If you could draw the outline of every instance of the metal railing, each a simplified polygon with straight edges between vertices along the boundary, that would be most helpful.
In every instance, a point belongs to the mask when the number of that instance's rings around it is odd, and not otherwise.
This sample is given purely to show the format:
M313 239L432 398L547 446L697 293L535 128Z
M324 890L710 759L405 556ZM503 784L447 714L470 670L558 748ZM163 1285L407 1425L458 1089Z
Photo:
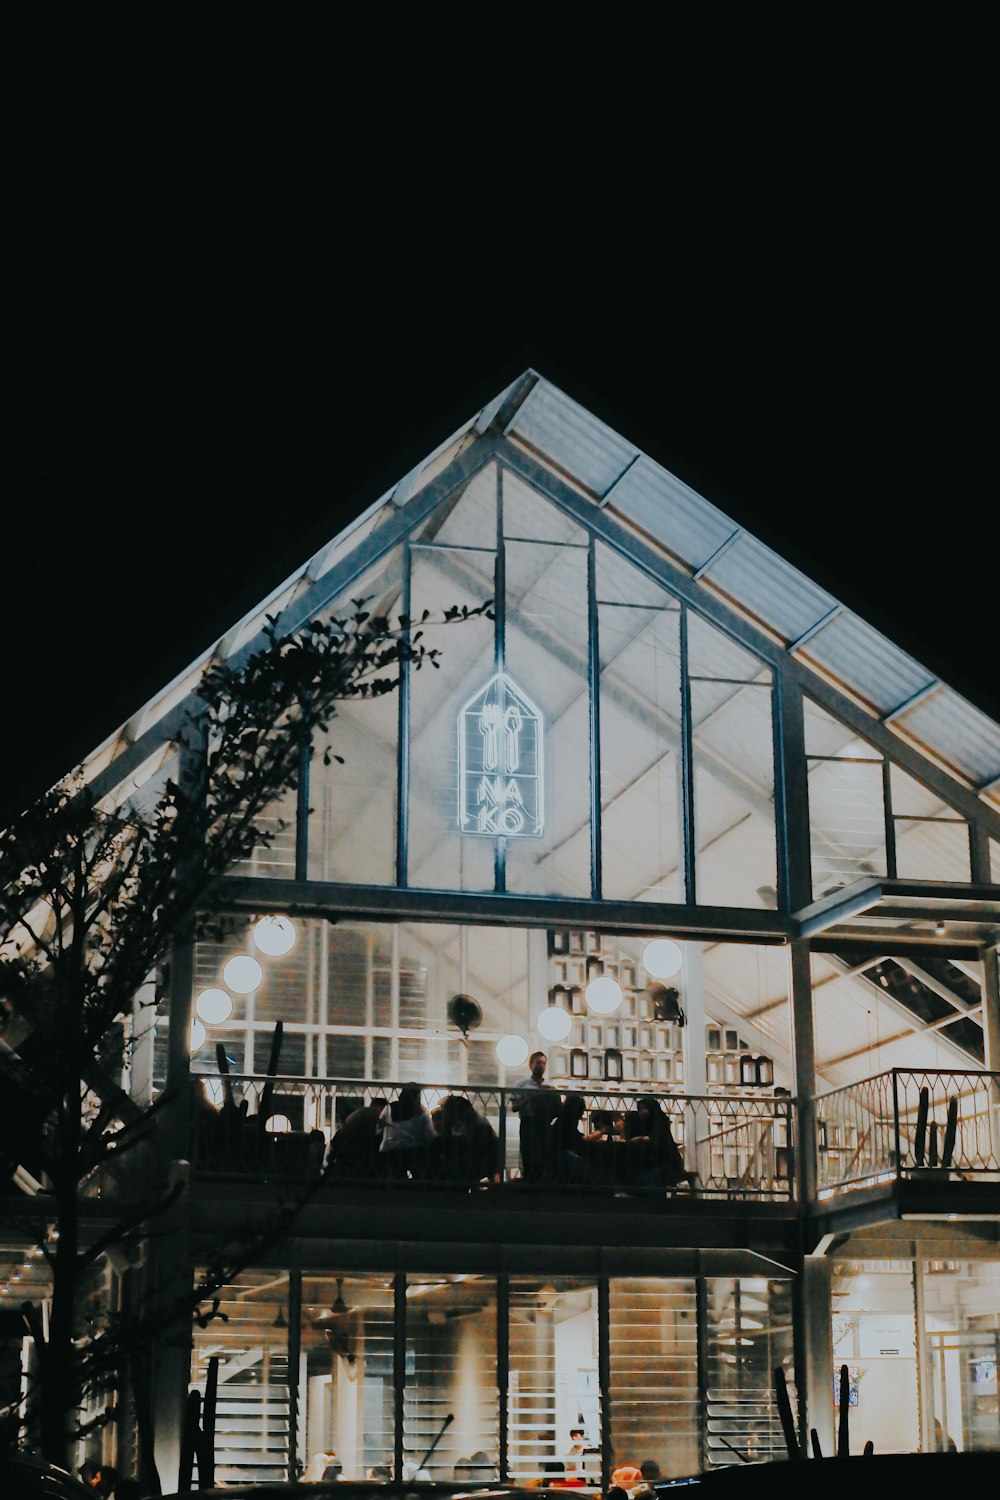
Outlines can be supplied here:
M430 1120L398 1128L402 1086L396 1083L255 1075L203 1076L195 1080L193 1162L200 1175L306 1176L320 1172L331 1186L347 1183L400 1187L403 1183L488 1189L517 1184L519 1190L566 1188L635 1195L671 1193L746 1200L789 1201L794 1197L791 1143L793 1100L783 1095L721 1093L695 1096L646 1091L542 1089L420 1085L420 1104ZM643 1110L642 1099L655 1098L653 1110Z
M815 1097L819 1194L825 1196L853 1188L898 1180L1000 1180L1000 1074L981 1071L909 1070L895 1069Z

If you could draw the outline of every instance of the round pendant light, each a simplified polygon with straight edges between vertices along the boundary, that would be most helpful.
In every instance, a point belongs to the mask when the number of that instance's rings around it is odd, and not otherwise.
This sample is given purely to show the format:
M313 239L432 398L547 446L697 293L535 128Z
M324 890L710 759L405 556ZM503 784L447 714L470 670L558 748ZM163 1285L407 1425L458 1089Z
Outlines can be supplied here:
M190 1050L192 1054L196 1053L204 1045L207 1035L205 1027L199 1019L194 1019L191 1024L190 1033Z
M289 1133L292 1129L292 1124L290 1119L286 1115L279 1113L270 1115L265 1123L265 1129L268 1133L275 1134L280 1134Z
M499 1061L507 1067L517 1066L526 1062L529 1052L528 1042L518 1034L507 1034L499 1039L496 1045L496 1055Z
M669 979L679 972L683 963L683 954L679 945L671 939L653 939L645 945L642 958L643 967L650 976L659 979Z
M572 1023L571 1017L567 1011L558 1005L550 1004L541 1011L536 1020L536 1028L538 1032L546 1041L558 1043L564 1041L569 1035Z
M616 980L608 976L598 976L590 981L585 990L585 996L588 1007L597 1015L611 1015L622 1005L623 996L622 988Z
M252 930L255 946L262 952L269 956L281 956L290 951L296 941L297 933L293 922L285 916L268 915L259 919Z
M198 1018L207 1025L218 1025L228 1020L233 1013L233 999L225 989L214 987L203 990L198 996L195 1007Z
M263 971L258 961L250 955L242 954L233 957L226 964L224 970L224 980L228 988L239 994L248 994L260 987L263 977Z

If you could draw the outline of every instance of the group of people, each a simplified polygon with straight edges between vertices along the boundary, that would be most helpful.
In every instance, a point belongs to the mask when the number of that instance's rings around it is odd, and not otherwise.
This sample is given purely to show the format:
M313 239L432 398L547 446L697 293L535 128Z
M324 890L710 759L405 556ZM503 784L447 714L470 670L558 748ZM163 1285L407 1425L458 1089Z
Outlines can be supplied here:
M599 1128L584 1129L585 1101L580 1093L563 1094L545 1082L547 1055L536 1051L529 1059L530 1074L511 1088L510 1108L519 1118L521 1180L528 1182L659 1187L694 1181L695 1174L686 1170L661 1099L642 1095L632 1110L606 1111ZM500 1182L502 1159L497 1132L466 1094L449 1094L432 1110L426 1109L418 1083L404 1084L395 1100L376 1099L356 1107L343 1122L331 1141L324 1172L333 1180L415 1180L467 1186Z
M332 1139L325 1172L334 1179L430 1180L448 1184L471 1186L481 1182L498 1182L500 1175L500 1148L497 1133L468 1097L450 1093L431 1112L424 1107L420 1085L407 1083L394 1101L375 1099L350 1113Z
M511 1108L520 1115L520 1144L522 1175L526 1181L600 1185L615 1184L639 1187L665 1187L684 1182L693 1183L696 1174L686 1169L661 1100L653 1095L639 1097L634 1110L609 1111L599 1128L585 1130L582 1123L586 1108L583 1096L573 1092L564 1097L545 1083L547 1056L538 1050L529 1057L530 1076L514 1087Z

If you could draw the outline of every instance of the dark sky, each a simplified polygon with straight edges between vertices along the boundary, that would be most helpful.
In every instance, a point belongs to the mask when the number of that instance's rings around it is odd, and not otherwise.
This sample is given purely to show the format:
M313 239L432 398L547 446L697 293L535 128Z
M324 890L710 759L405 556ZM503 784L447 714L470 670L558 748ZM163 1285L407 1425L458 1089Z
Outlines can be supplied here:
M49 9L14 27L16 75L7 211L13 268L7 279L4 522L6 653L2 779L5 809L61 773L522 368L535 365L997 718L996 303L988 139L979 71L984 42L968 21L907 37L828 38L827 71L778 67L767 36L743 34L740 10L717 6L715 41L673 38L672 69L647 71L634 47L620 102L591 67L566 76L487 64L471 43L454 67L406 49L428 38L395 36L386 59L279 12L257 30L203 26L203 7ZM760 48L752 70L743 43Z

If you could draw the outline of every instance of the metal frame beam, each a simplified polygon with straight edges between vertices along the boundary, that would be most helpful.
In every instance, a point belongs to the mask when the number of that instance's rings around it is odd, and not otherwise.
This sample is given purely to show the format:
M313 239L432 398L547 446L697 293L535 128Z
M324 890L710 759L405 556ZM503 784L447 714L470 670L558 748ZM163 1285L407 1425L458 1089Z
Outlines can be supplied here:
M493 925L581 927L607 932L668 933L712 942L724 939L782 945L790 939L792 929L788 919L775 911L719 907L691 908L682 904L604 901L495 893L408 889L285 879L232 876L223 878L213 890L213 904L217 909L250 912L281 910L333 920L342 917L387 921L482 922Z

